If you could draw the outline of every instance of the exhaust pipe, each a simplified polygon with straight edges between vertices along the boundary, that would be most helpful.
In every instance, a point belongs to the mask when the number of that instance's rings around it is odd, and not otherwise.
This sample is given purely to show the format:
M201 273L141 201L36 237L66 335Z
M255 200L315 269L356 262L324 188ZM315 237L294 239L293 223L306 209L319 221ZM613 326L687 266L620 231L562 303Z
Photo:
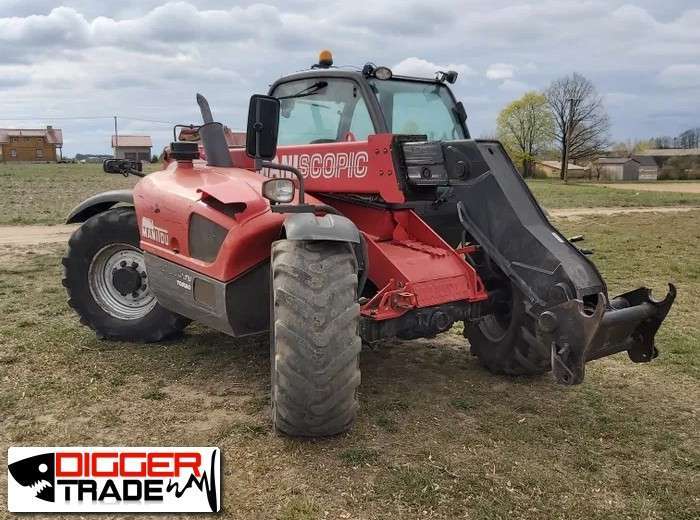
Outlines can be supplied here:
M205 97L198 93L196 97L201 113L204 124L200 127L199 132L203 145L206 156L207 164L211 166L228 167L232 167L233 165L229 152L222 124L214 121L209 104Z

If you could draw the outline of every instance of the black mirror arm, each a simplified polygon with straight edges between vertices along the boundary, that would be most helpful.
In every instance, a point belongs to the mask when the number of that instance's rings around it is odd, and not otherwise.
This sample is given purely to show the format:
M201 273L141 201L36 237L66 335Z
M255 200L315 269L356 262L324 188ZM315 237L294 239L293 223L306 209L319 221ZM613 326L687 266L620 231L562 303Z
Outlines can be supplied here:
M255 114L257 121L254 123L253 128L256 134L255 149L255 168L258 172L263 166L263 162L264 162L260 156L260 143L263 126L259 120L260 116L259 111L259 106L255 109L259 112Z
M128 169L130 170L123 175L126 177L129 175L133 175L139 177L144 177L147 175L141 171L139 171L135 169Z
M297 179L299 183L299 199L298 204L305 204L304 191L304 179L302 173L296 168L292 166L266 161L261 161L261 167L283 171L291 172Z
M147 175L140 171L133 168L124 168L117 172L127 178L130 174L131 175L139 177L144 177Z

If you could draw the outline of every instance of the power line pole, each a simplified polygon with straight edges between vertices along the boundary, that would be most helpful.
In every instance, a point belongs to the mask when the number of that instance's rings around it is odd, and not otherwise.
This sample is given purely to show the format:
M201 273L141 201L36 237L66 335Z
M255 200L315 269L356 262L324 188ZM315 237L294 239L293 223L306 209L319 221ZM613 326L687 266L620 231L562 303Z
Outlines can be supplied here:
M117 117L115 114L114 119L114 131L115 135L114 144L114 155L116 159L116 153L118 146L118 132L117 121Z

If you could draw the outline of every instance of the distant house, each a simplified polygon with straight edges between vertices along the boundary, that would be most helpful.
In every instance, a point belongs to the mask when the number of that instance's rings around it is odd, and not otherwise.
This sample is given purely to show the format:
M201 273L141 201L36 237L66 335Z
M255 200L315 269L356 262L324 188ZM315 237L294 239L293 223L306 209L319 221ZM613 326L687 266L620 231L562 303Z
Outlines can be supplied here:
M609 157L605 158L600 158L595 162L598 172L598 177L602 180L638 180L640 172L640 163L636 160L630 157L626 158Z
M638 180L657 180L659 172L659 167L656 161L653 156L639 155L635 155L631 157L639 163L639 169Z
M561 171L561 161L554 161L546 160L544 161L535 161L535 168L539 173L548 177L559 178ZM583 178L587 176L589 172L589 168L571 163L569 163L567 170L568 170L567 175L570 178Z
M150 162L151 158L152 141L150 136L134 135L113 135L111 139L114 158L136 160Z
M55 162L62 159L62 147L63 143L62 130L49 126L41 129L0 129L0 162L28 161L33 162Z

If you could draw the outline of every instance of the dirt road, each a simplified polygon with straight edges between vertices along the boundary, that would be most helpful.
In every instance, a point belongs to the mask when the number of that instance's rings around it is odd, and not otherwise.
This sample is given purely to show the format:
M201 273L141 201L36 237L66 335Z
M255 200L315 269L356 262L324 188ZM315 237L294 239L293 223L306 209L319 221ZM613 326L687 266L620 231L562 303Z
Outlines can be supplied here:
M0 245L35 245L62 242L66 242L74 230L76 229L77 225L57 225L53 226L37 225L27 225L23 226L0 226Z
M564 208L547 210L551 218L575 218L585 216L610 216L634 213L673 213L700 210L698 207L675 206L670 206L666 207L610 207L588 208Z
M647 183L620 183L602 184L602 186L618 189L640 191L674 192L679 193L700 193L700 182L651 182Z
M0 246L22 245L27 246L66 242L78 225L57 225L53 226L37 225L27 225L23 226L0 226ZM699 207L671 206L669 207L645 207L641 208L629 207L572 208L549 209L548 212L551 218L577 218L592 215L612 216L620 214L639 213L662 213L685 212L699 210Z

